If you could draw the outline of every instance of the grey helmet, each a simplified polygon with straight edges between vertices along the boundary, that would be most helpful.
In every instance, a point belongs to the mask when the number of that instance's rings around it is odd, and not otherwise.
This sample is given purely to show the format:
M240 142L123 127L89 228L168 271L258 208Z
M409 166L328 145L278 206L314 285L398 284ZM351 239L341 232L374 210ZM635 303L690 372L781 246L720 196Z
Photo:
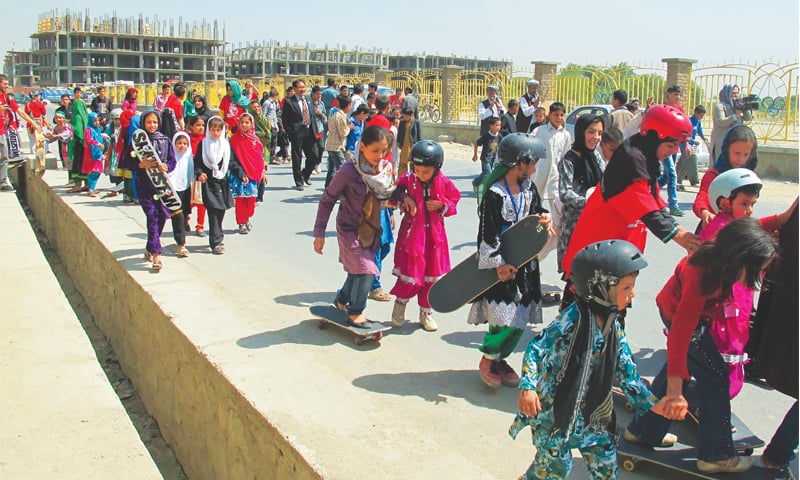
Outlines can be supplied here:
M610 293L611 289L618 284L621 278L632 273L637 272L646 267L647 263L639 249L630 242L623 240L605 240L590 244L579 251L573 258L570 270L570 277L577 297L587 301L593 301L605 307L615 306L617 298L611 298Z
M497 153L498 159L500 163L509 167L513 167L520 163L528 163L537 161L538 159L546 157L546 149L544 143L539 139L530 134L522 133L513 133L501 139Z
M440 144L431 140L422 140L415 143L412 148L410 154L410 160L412 164L422 166L434 166L438 172L443 163L444 155L443 150Z

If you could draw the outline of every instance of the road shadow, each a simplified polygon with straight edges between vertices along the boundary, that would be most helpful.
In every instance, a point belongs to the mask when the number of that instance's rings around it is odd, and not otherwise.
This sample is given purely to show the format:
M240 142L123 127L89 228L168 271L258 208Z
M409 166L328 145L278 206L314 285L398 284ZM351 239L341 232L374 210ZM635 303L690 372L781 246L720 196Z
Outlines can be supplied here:
M466 242L459 244L453 245L449 248L454 251L461 250L467 248L477 251L477 244L474 240L470 242Z
M292 197L280 200L281 203L296 204L318 203L322 195L320 194L316 194L304 195L299 192L297 193L302 196ZM294 187L288 187L291 189Z
M332 292L309 292L285 295L274 297L274 301L277 303L290 306L307 308L312 304L321 302L328 303L332 303L336 296L336 291Z
M313 237L313 231L301 231L303 232L298 232L294 235L300 235L304 236ZM329 238L336 237L336 232L334 231L326 231L325 236L325 238Z
M377 393L404 396L412 396L419 397L430 403L447 403L449 397L462 398L471 404L481 407L502 411L509 413L509 426L516 412L517 396L518 389L514 388L502 388L495 390L483 384L481 380L476 366L475 370L447 370L437 371L393 373L368 375L357 378L352 382L354 386Z
M286 344L297 345L297 344L327 347L337 344L348 345L352 350L362 351L373 350L380 347L379 341L367 341L360 345L355 344L355 335L344 329L331 326L320 328L320 321L310 318L299 323L279 330L267 331L241 338L236 341L237 346L247 349L261 349Z
M132 248L130 249L124 249L112 251L112 254L123 267L127 271L147 271L151 270L151 263L144 258L144 248Z
M442 335L441 339L451 345L458 346L475 350L477 355L479 355L477 348L482 344L488 327L484 325L482 326L476 326L474 331L460 331ZM514 353L524 352L533 337L535 337L538 333L530 328L530 325L524 332L522 337L514 349Z
M655 377L667 361L667 354L666 349L661 349L643 348L633 353L633 356L636 363L639 374L646 377Z

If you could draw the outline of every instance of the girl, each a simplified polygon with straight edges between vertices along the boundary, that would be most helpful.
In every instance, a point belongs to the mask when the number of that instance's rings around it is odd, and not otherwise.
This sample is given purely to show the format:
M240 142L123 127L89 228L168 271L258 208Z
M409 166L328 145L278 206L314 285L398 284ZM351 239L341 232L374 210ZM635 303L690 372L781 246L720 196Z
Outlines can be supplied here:
M122 110L130 110L136 113L138 106L137 101L138 97L138 93L137 89L133 87L129 87L126 92L124 100L122 104Z
M193 102L195 111L195 116L203 120L205 124L208 120L213 114L207 105L206 99L203 95L197 94L194 98Z
M141 126L147 134L154 149L162 163L158 164L154 159L142 159L137 157L139 162L135 178L136 187L139 195L139 202L146 216L147 228L147 241L145 253L145 257L148 261L152 261L152 269L158 273L162 268L160 257L162 250L160 239L165 223L170 216L170 212L163 202L154 198L155 189L146 170L148 168L158 168L165 173L174 170L176 163L175 152L171 140L159 132L160 122L159 114L154 110L149 110L140 117ZM137 122L131 121L131 127L136 127Z
M335 299L335 307L347 311L349 324L358 327L368 327L369 323L363 313L366 306L367 296L375 275L380 273L376 267L375 258L381 235L380 218L381 202L392 197L396 191L391 162L385 160L389 145L387 130L380 127L370 127L365 130L359 149L358 157L342 166L321 198L313 231L315 252L322 255L325 242L325 230L334 205L340 201L336 222L337 237L339 245L339 259L347 273L347 278Z
M701 180L699 190L693 205L694 214L702 221L698 227L698 232L716 217L709 201L708 191L711 184L718 175L733 168L747 168L755 172L757 164L757 144L754 132L747 125L736 125L727 132L720 148L720 152L712 168L708 169Z
M411 150L413 172L401 176L398 180L398 190L407 194L415 207L405 213L400 225L395 253L395 266L392 273L399 278L391 292L396 298L392 316L392 323L399 328L403 325L406 305L412 297L417 296L420 308L419 321L425 331L435 331L439 328L431 317L432 311L428 298L428 292L435 281L450 270L449 248L443 218L457 214L456 206L461 196L452 181L441 172L444 154L440 145L432 141L420 141Z
M272 134L272 126L270 120L263 116L261 105L257 102L252 102L249 107L249 112L253 117L255 134L258 138L263 146L262 151L265 173L270 163L270 152L269 148ZM263 196L267 182L259 181L257 198L256 202L256 206L260 205L263 201Z
M219 255L223 254L225 250L223 242L224 238L222 224L226 210L234 206L228 179L228 173L231 166L231 147L226 137L225 123L218 115L209 119L205 139L198 145L198 149L195 153L194 166L196 179L202 184L202 199L208 213L210 225L209 245L213 253Z
M662 319L669 330L667 344L667 362L652 383L652 391L657 396L663 395L687 405L682 392L686 383L694 376L701 414L698 430L698 452L697 469L703 472L740 472L748 469L753 463L752 457L739 457L733 444L731 430L728 370L712 337L713 321L719 314L725 300L731 296L734 283L739 282L752 290L759 287L763 273L777 254L776 243L754 218L735 219L718 232L715 241L703 243L694 254L681 260L671 277L656 298ZM634 419L625 432L625 440L646 445L658 445L669 429L669 421L648 413Z
M239 119L238 130L230 137L230 146L232 154L231 171L235 174L229 176L230 187L235 203L235 214L240 234L247 234L253 228L250 220L253 216L260 183L267 183L266 168L263 159L263 146L253 129L253 116L249 113L244 113Z
M602 177L604 164L596 148L602 137L604 126L602 117L593 115L583 115L576 121L572 147L558 164L559 174L559 196L563 206L561 221L561 227L558 231L557 255L558 259L558 271L563 273L561 262L569 244L572 234L581 212L586 204L587 192L598 184Z
M172 221L173 235L177 245L178 250L177 255L182 258L188 256L189 252L185 246L188 220L186 220L190 211L190 189L192 181L194 178L194 165L190 143L189 135L184 132L179 132L174 135L172 140L176 156L176 161L175 168L169 173L169 177L174 188L181 200L182 208L182 213L172 216Z
M45 134L49 142L58 141L58 147L59 157L61 160L63 169L68 170L69 168L69 159L67 149L68 145L72 139L73 135L72 127L66 120L64 113L58 111L54 114L53 121L55 125L52 133Z
M234 132L237 127L239 118L246 110L250 103L249 98L243 94L238 81L229 79L226 83L226 94L221 101L219 107L219 112L223 117L229 131Z
M197 207L197 220L195 230L197 236L201 237L205 236L204 229L204 223L206 211L202 198L202 190L200 181L193 181L191 188L191 201L190 208L186 213L187 232L191 229L189 225L191 209ZM205 136L205 118L198 116L187 118L187 125L189 129L190 148L194 156L198 150L200 144L203 140Z
M184 118L192 116L197 116L194 100L197 95L196 89L192 88L187 92L183 105L184 110L183 113Z
M96 197L96 188L100 175L104 169L103 160L107 145L101 130L100 123L100 116L93 112L88 114L88 125L84 132L84 154L81 172L87 180L88 188L88 195L91 197Z
M74 186L70 191L73 193L89 190L82 185L86 178L82 171L82 167L84 155L84 136L88 123L88 111L85 103L84 103L77 94L72 103L72 119L71 123L73 130L73 138L69 148L72 161L70 177Z

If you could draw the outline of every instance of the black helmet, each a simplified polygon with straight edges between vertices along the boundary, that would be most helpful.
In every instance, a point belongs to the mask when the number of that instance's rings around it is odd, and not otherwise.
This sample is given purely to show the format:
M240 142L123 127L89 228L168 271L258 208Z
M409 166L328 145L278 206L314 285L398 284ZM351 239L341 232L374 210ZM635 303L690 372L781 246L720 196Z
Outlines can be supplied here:
M414 165L423 166L432 166L439 170L443 163L443 159L444 155L442 147L437 142L430 140L421 140L413 145L410 154L410 160Z
M509 167L513 167L520 163L528 163L546 157L546 150L542 141L530 134L522 133L512 133L501 140L498 147L497 156L500 163Z
M574 257L570 270L570 277L577 297L586 300L592 300L604 306L615 305L617 299L608 297L611 288L618 284L619 280L626 275L636 272L646 267L647 263L638 248L629 242L622 240L605 240L588 245L579 251Z

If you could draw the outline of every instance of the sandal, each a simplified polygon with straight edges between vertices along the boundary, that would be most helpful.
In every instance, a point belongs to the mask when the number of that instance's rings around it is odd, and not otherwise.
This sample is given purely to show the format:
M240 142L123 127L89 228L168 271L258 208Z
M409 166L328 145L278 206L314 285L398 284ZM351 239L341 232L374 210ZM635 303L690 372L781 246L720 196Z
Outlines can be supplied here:
M224 254L225 250L224 246L220 245L217 246L213 248L213 253L217 255L221 255Z
M153 254L146 250L145 249L144 255L144 257L149 263L150 261L151 263Z
M185 248L185 246L180 246L178 250L177 255L180 258L184 258L189 256L189 252L188 249Z
M156 272L157 272L161 271L162 267L163 266L161 261L160 260L156 260L152 265L152 269Z
M378 301L385 302L391 301L392 297L390 294L386 293L380 288L373 290L368 294L368 298Z
M91 197L97 197L97 195L93 190L89 190L88 192L88 196Z
M347 307L346 304L339 303L338 301L333 301L335 302L331 305L335 308L340 311L346 311Z

